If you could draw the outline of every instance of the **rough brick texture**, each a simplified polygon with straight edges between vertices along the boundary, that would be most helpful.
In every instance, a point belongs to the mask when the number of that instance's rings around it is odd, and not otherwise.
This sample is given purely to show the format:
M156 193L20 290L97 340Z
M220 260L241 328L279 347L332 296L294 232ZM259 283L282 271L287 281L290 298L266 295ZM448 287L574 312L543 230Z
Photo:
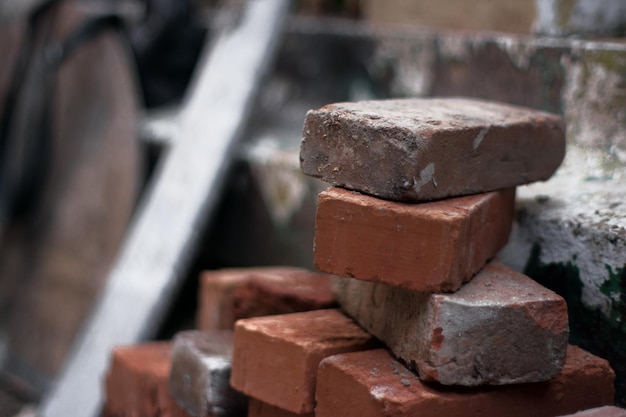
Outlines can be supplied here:
M342 276L383 283L424 292L444 292L456 290L485 264L507 242L513 221L515 193L512 189L421 204L412 204L392 202L337 188L330 188L319 195L316 218L314 258L316 267L322 271Z
M326 359L321 363L318 374L316 417L385 417L389 416L452 417L506 416L511 417L546 417L575 412L578 410L612 404L614 392L613 383L614 375L607 362L573 346L568 349L567 361L561 373L550 381L538 383L509 385L485 388L444 387L436 384L425 385L392 357L387 350L381 349L337 355Z
M626 409L620 408L613 406L604 406L582 411L576 413L560 417L605 417L626 417Z
M300 156L302 169L305 174L320 178L330 184L397 201L424 201L485 192L515 186L549 178L562 161L565 151L565 133L562 119L558 116L529 109L483 101L454 98L442 99L414 99L370 101L332 104L307 113L304 125Z
M115 347L112 353L112 362L105 381L106 400L104 412L104 417L190 417L176 403L170 392L168 383L171 364L170 356L171 350L171 344L167 342L152 342L138 345Z
M237 319L266 315L280 314L334 307L335 305L330 288L328 276L298 268L288 267L256 267L258 268L226 269L202 273L200 280L200 289L198 298L197 329L204 330L232 329Z
M325 357L341 353L372 348L375 344L374 339L338 310L332 309L274 316L260 317L240 320L236 323L231 384L235 388L252 397L279 408L298 414L310 413L314 410L316 373L320 361Z
M247 411L247 397L231 388L229 383L231 370L232 356L233 334L231 330L218 330L214 331L186 331L178 333L174 339L172 355L172 362L170 374L170 391L180 406L191 415L200 417L245 416Z
M313 417L316 415L313 413L298 414L275 407L271 405L255 399L250 397L249 405L249 409L247 417Z
M338 277L335 283L337 297L345 311L369 332L379 338L402 360L417 370L422 380L439 382L446 385L460 385L471 386L487 384L495 385L544 381L559 373L563 365L568 341L568 324L567 307L563 298L524 275L500 264L490 263L458 291L450 294L426 294L385 285Z

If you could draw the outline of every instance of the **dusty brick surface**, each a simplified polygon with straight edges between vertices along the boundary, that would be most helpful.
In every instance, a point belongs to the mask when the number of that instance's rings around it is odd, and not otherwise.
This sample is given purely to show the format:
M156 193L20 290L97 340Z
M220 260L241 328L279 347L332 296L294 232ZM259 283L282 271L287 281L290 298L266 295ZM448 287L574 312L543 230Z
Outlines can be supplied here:
M187 413L179 407L170 392L168 383L171 364L171 344L167 342L153 342L136 345L115 347L112 353L112 359L105 383L106 400L103 416L108 417L189 417Z
M436 384L424 384L392 357L387 350L381 349L337 355L323 360L318 372L316 417L389 417L394 416L445 417L492 416L523 417L546 417L575 412L579 410L612 404L614 392L613 384L614 374L606 361L571 345L568 351L566 364L559 375L547 382L475 388L447 387Z
M234 417L247 415L247 398L242 394L231 388L229 383L231 370L233 338L233 332L229 330L217 330L215 331L186 331L178 333L173 341L172 360L169 385L171 393L180 406L192 416L205 417L229 416Z
M388 284L424 292L446 292L456 290L485 264L507 242L513 220L515 191L512 189L421 204L410 204L388 201L338 188L330 188L319 195L316 218L314 258L316 267L320 270L332 274Z
M565 154L565 137L564 124L559 116L523 108L483 101L454 98L442 99L416 99L371 101L332 104L307 113L304 125L300 156L302 169L305 174L320 178L333 185L358 191L385 199L401 201L424 201L485 192L515 186L549 178L560 164Z
M498 263L490 263L458 291L450 294L426 294L385 285L338 277L335 283L335 289L342 308L364 328L384 342L398 357L417 371L422 380L439 382L443 384L471 386L488 384L495 385L544 381L559 373L564 362L569 332L567 307L563 298L538 284L528 277Z
M323 358L340 353L367 349L375 346L374 339L338 310L332 309L273 316L260 317L240 320L236 323L231 384L236 389L250 396L276 407L298 414L311 413L315 404L315 384L318 365Z
M330 308L337 307L330 285L331 275L296 269L288 274L271 274L255 275L244 285L236 289L233 293L233 314L235 319L282 314Z
M232 329L237 319L266 315L280 314L334 307L335 305L329 285L329 276L293 267L257 267L255 268L227 269L204 272L200 278L200 288L198 296L198 308L196 323L198 329L203 330Z
M249 405L249 409L247 417L314 417L316 413L309 413L299 414L295 413L275 407L271 405L255 399L250 397Z
M582 417L626 417L626 409L620 408L613 406L604 406L577 412L577 413L566 415L568 416L560 416L563 417L575 417L573 416Z

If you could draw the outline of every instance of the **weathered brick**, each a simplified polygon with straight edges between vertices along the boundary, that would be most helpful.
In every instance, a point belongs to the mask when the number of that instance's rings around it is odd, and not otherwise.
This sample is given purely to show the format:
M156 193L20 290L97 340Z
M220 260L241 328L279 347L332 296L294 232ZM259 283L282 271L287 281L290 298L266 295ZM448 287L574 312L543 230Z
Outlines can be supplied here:
M559 373L563 365L568 342L568 324L567 307L563 298L538 284L528 277L500 264L490 263L458 291L450 294L427 294L384 285L351 279L338 278L335 285L338 299L344 310L369 332L383 341L395 355L417 370L421 379L427 381L437 381L443 384L472 386L487 384L496 385L544 381Z
M335 305L329 285L329 276L293 267L257 267L255 268L229 269L203 272L200 279L200 289L198 297L197 328L203 330L232 329L237 319L256 316L289 313L324 308L334 307Z
M606 361L571 345L568 351L566 364L561 373L548 382L475 388L447 387L436 384L425 384L393 358L387 350L381 349L336 355L322 361L318 373L316 417L381 417L385 416L454 417L481 416L534 417L551 416L570 413L583 409L612 404L614 392L613 384L614 374Z
M604 407L599 407L582 411L576 413L560 417L575 417L573 416L582 417L626 417L626 409L620 408L613 406L602 406Z
M187 413L179 407L170 392L168 383L171 364L170 354L172 345L168 342L152 342L137 345L120 346L113 349L111 365L105 381L106 400L104 412L104 417L124 417L128 416L143 417L190 417Z
M374 339L338 310L332 309L273 316L260 317L240 320L236 323L231 384L236 389L252 397L279 408L298 414L310 413L314 410L316 373L320 361L325 357L345 352L367 349L375 346Z
M331 275L295 269L288 274L265 274L252 276L246 284L234 290L233 295L233 314L235 319L308 311L336 307L337 305L332 292L330 283Z
M233 338L233 332L229 330L217 330L215 331L186 331L178 333L175 338L172 354L172 364L170 374L170 389L175 399L182 408L193 416L205 417L222 416L245 416L247 411L247 398L242 394L231 388L229 383L231 370Z
M484 101L454 98L368 101L332 104L307 113L304 125L300 156L302 169L305 174L320 178L330 184L397 201L424 201L485 192L548 179L560 164L565 154L565 139L564 124L559 116L524 108Z
M441 292L454 291L481 269L488 259L494 256L507 242L513 221L515 190L511 189L420 204L412 204L393 202L337 188L330 188L319 195L316 221L314 258L316 267L325 272L369 281L380 282L424 292Z
M315 413L311 413L299 414L295 413L275 407L271 405L255 399L250 397L249 405L249 409L247 417L314 417Z

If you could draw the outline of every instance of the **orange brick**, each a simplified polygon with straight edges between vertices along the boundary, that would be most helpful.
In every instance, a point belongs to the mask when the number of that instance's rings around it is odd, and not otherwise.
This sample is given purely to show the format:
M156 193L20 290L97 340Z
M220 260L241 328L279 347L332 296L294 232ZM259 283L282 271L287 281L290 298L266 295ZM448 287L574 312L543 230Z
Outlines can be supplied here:
M320 194L317 207L315 238L315 264L318 269L327 273L397 286L423 292L447 292L456 290L484 266L507 242L513 221L515 193L512 189L421 204L411 204L388 201L337 188L330 188Z
M258 267L256 268L226 269L205 272L201 275L196 324L199 330L208 330L231 329L237 319L258 316L280 314L334 307L335 303L330 288L329 278L327 275L292 267Z
M519 384L485 388L444 387L436 384L427 385L420 382L417 377L392 357L387 350L381 349L338 355L328 358L321 362L318 374L316 417L379 417L394 416L445 417L470 416L545 417L571 413L579 410L611 404L614 396L613 380L614 374L607 362L577 347L569 346L566 364L561 373L550 381L530 384Z
M170 355L172 345L168 342L152 342L136 345L115 347L112 353L112 362L105 381L106 401L104 413L104 417L123 417L127 416L146 417L191 417L177 405L169 390L169 376L171 364Z
M248 413L247 417L313 417L316 415L313 413L297 414L292 412L275 407L271 405L255 399L251 398L249 402L249 406Z
M367 349L375 345L374 339L338 310L331 309L239 320L235 327L233 359L231 374L231 386L248 395L273 406L298 414L313 412L315 400L315 388L316 374L319 363L325 357L341 353Z

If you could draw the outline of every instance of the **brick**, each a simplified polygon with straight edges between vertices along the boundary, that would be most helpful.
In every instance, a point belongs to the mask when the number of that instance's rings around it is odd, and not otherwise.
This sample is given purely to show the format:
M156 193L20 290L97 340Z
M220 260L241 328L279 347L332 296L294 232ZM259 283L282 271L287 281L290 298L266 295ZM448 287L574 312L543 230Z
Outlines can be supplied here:
M582 417L626 417L626 409L620 408L613 406L602 406L604 407L599 407L582 411L576 413L560 417L575 417L573 416Z
M469 282L453 294L426 294L380 284L342 278L336 281L337 297L345 311L365 329L385 343L394 354L417 371L422 380L439 382L443 384L471 386L487 384L494 385L544 381L558 374L563 366L569 333L567 307L563 298L538 284L528 277L500 264L490 263Z
M307 113L304 124L300 158L303 173L319 178L333 185L358 191L385 199L412 202L432 200L485 192L548 179L560 164L565 154L565 134L563 120L558 116L524 108L484 101L454 98L368 101L332 104Z
M316 417L369 417L402 416L438 417L475 416L540 417L571 413L577 410L612 404L614 392L613 384L614 374L606 361L571 345L568 349L566 364L561 373L550 381L538 383L475 388L447 387L436 384L424 384L392 357L388 350L382 349L337 355L321 361L318 373Z
M128 416L141 417L189 417L189 415L177 405L170 392L168 383L171 364L170 355L172 345L168 342L152 342L136 345L115 347L112 352L112 362L105 380L106 401L104 411L104 417L124 417Z
M236 323L231 384L236 389L250 396L276 407L298 414L310 413L314 410L316 373L319 362L325 357L341 353L371 348L375 346L374 339L338 310L332 309L273 316L260 317L240 320Z
M271 405L255 399L250 397L249 405L249 409L247 417L314 417L315 413L312 412L310 413L299 414L278 408Z
M314 252L315 266L320 270L332 274L388 284L425 292L441 292L454 291L481 269L488 259L492 258L507 242L513 221L515 193L513 189L419 204L411 204L388 201L338 188L330 188L319 195L316 219Z
M237 319L258 316L280 314L332 307L336 306L330 289L329 276L294 267L258 267L256 268L226 269L205 272L201 275L198 302L199 306L196 321L198 330L232 329Z
M296 270L291 273L282 275L278 274L271 274L255 275L244 285L236 289L233 293L233 314L235 319L299 312L338 307L331 289L331 276L327 274L316 273L305 270Z
M170 391L180 406L192 416L206 417L221 416L245 416L247 411L247 398L242 394L231 388L229 383L231 370L232 358L233 334L231 330L218 330L214 331L186 331L178 333L174 340L172 355L172 364L170 374Z

